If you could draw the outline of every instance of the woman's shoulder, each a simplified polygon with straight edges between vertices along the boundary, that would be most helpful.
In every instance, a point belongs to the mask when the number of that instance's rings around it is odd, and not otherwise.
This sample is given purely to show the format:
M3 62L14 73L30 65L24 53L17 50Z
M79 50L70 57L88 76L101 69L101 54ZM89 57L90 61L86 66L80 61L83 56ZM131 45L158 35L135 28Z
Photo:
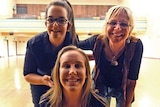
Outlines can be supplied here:
M28 40L28 42L30 42L32 44L39 43L43 41L44 40L46 39L44 38L48 38L48 33L47 32L43 32L41 33L36 35Z
M139 48L143 49L143 44L141 39L134 36L131 36L130 40L132 41L129 43L133 45L134 43L136 46L136 50L138 48L139 50Z
M133 36L130 37L131 42L138 43L138 44L142 44L142 40L140 38Z
M43 43L47 44L45 43L49 42L48 32L47 34L47 32L43 32L41 33L36 35L28 40L28 45L38 47L36 46L40 46L44 44Z

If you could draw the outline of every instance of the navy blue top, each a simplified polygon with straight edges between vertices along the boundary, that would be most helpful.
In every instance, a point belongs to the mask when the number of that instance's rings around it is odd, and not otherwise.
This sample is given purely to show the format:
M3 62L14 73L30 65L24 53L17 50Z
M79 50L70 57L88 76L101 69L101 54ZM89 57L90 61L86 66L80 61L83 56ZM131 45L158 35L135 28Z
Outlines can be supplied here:
M107 107L104 105L91 94L90 103L89 101L89 106L86 107ZM40 107L50 107L50 103L49 105L47 98L46 100L41 103L40 102Z
M122 71L124 56L124 51L122 54L117 60L118 62L118 66L113 66L109 60L107 59L106 58L104 54L106 53L102 52L100 55L100 73L99 75L101 76L101 80L105 86L111 87L114 88L121 87L123 74L122 75ZM128 79L135 80L139 79L138 78L139 72L141 61L143 50L143 45L141 40L139 39L137 43L136 43L134 56L133 57L130 63L129 73L128 75ZM94 45L96 41L96 39L98 35L95 35L83 41L81 41L78 43L78 47L79 47L85 50L90 50L94 51L93 48L94 50Z
M39 34L36 36L32 38L27 42L27 46L26 51L24 65L24 73L23 71L24 76L30 73L32 73L40 75L51 75L51 72L55 64L56 59L59 51L61 49L65 46L69 45L73 42L71 42L71 38L69 34L70 33L66 33L66 36L64 41L61 46L60 46L57 48L53 47L49 40L49 36L47 32L42 32L44 33ZM39 102L40 96L50 88L48 86L38 85L32 85L31 83L31 89L33 100L34 103L38 104Z

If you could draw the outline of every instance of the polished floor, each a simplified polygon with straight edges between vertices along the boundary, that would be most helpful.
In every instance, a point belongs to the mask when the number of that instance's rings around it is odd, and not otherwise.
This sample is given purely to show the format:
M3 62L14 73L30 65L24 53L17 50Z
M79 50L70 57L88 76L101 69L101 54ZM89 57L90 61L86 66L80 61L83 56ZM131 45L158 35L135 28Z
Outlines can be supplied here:
M132 106L133 107L160 107L160 91L159 93L160 87L160 47L159 49L160 43L159 44L160 39L158 38L142 38L142 40L144 44L144 53L141 66L139 78L137 82L137 84L135 94L135 101ZM13 56L15 57L10 57L0 58L0 107L33 107L33 105L31 101L31 96L29 86L29 84L24 80L23 75L23 68L24 56ZM115 107L115 103L114 98L111 105L111 107ZM91 67L93 66L94 62L91 62Z

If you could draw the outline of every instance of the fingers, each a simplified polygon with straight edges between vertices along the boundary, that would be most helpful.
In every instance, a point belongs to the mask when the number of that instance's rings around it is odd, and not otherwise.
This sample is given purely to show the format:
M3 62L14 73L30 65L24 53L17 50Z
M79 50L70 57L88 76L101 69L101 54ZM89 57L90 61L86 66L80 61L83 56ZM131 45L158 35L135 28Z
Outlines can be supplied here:
M53 81L51 80L51 76L45 75L43 77L43 81L44 85L51 87L53 87Z
M53 81L50 81L48 84L49 87L53 87L54 85Z

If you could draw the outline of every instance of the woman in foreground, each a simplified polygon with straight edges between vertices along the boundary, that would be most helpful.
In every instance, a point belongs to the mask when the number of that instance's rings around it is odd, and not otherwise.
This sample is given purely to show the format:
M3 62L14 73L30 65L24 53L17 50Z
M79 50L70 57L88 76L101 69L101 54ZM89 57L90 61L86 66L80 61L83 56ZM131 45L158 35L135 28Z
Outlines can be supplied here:
M108 107L107 104L107 102L101 97L92 91L91 86L91 75L89 62L88 58L84 52L80 49L74 46L66 46L59 52L58 57L55 64L54 68L52 72L52 77L54 84L54 86L46 93L41 97L41 99L40 103L41 107Z

